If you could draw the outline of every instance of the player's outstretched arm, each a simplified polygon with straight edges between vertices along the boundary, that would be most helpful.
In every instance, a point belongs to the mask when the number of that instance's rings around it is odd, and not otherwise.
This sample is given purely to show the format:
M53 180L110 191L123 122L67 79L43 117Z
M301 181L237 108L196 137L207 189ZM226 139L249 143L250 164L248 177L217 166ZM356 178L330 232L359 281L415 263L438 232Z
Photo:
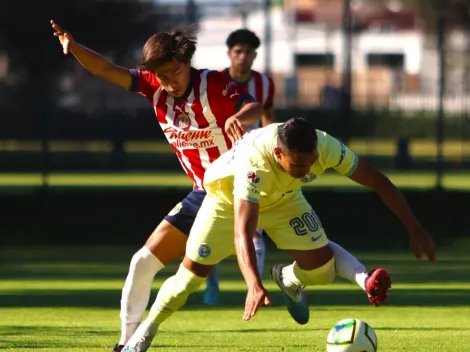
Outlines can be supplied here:
M275 117L275 112L273 108L268 108L270 109L264 109L264 111L262 115L262 127L264 127L268 125L276 122Z
M246 124L251 123L259 119L263 112L263 108L260 103L259 103L250 96L247 96L246 100L240 103L241 107L235 114L226 120L225 126L225 130L229 137L232 143L238 140L242 137L244 133L244 129L243 125Z
M63 53L65 54L72 53L84 68L91 72L91 73L126 89L130 88L132 81L132 77L130 71L123 67L114 64L105 59L104 57L97 53L74 41L70 33L64 31L58 24L51 20L51 24L54 31L54 36L58 38L63 48Z
M354 181L376 192L387 207L398 216L404 226L409 234L410 238L410 245L417 259L421 259L423 251L425 252L430 262L436 261L435 245L432 237L420 224L416 218L403 195L386 176L368 164L363 160L359 158L357 166L355 170L349 177Z
M255 248L253 242L253 237L256 232L259 210L259 204L236 198L235 197L234 211L235 221L234 226L236 254L240 269L247 285L248 292L247 294L243 319L250 320L256 313L259 308L262 304L269 305L270 301L266 291L263 286L257 268Z

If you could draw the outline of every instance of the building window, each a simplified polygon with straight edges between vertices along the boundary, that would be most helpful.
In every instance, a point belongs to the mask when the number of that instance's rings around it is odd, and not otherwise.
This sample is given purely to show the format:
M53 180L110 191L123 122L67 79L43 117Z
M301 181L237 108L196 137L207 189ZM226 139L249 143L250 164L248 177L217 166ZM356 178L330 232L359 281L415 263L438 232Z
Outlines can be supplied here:
M372 53L367 55L367 65L370 67L376 67L378 66L383 67L387 67L397 69L404 69L404 54L400 53Z
M312 54L296 54L295 58L296 60L296 65L299 67L333 67L334 65L335 58L333 53L316 53Z

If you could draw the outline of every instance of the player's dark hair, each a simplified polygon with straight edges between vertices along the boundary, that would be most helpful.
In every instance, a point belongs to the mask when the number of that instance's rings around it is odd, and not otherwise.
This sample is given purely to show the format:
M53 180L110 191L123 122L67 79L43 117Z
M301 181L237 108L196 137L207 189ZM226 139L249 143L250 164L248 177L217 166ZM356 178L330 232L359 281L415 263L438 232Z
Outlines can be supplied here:
M246 44L250 45L254 49L258 49L260 45L260 40L257 35L253 32L247 29L239 29L229 34L226 44L230 50L236 45L242 44Z
M294 151L306 153L313 152L317 146L317 136L315 128L305 119L300 117L295 117L278 126L279 146L283 151Z
M139 69L153 72L161 65L172 60L175 60L182 63L188 63L192 58L196 49L196 34L197 28L195 24L193 24L186 27L175 29L169 32L159 32L153 35L148 39L143 48L143 53L142 60L138 67Z

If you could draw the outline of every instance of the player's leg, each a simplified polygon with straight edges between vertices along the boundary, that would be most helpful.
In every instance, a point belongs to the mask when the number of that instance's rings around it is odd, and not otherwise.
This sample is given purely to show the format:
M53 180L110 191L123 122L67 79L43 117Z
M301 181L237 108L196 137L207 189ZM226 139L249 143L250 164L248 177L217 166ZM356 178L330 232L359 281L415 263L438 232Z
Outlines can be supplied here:
M391 280L390 276L384 268L377 268L370 271L367 271L364 265L355 257L341 246L330 240L329 242L329 246L334 253L336 270L337 274L342 277L358 284L366 293L370 302L374 305L377 306L386 301L389 289L391 288Z
M275 264L271 270L271 276L283 292L288 310L292 317L300 324L306 324L309 319L309 311L307 301L303 291L304 286L326 284L330 283L335 278L334 255L328 244L328 240L322 225L316 214L306 200L300 190L288 195L283 205L270 210L266 213L260 212L259 226L263 228L279 249L286 250L294 257L295 262L290 265Z
M214 266L210 274L207 279L206 283L207 285L203 297L203 303L206 305L217 305L219 302L219 264ZM257 232L253 239L257 260L257 268L261 278L264 270L264 265L266 250L263 235L263 229L257 229Z
M261 278L263 277L264 269L264 265L266 253L266 248L264 238L264 230L262 229L257 229L257 232L253 239L256 254L257 262L257 266L258 272Z
M203 304L208 305L217 305L219 302L219 263L212 268L211 272L208 277L206 283L206 288L204 292L203 299Z
M233 211L228 207L226 213L216 201L208 196L204 201L196 218L189 237L186 248L186 255L176 274L165 281L160 290L147 318L139 327L135 333L129 340L122 351L144 352L148 348L157 332L159 325L185 304L188 297L199 288L209 274L213 266L235 252L233 238Z
M121 302L121 338L114 351L119 352L128 339L132 336L140 323L149 301L153 279L157 272L177 258L184 256L187 238L194 219L205 195L203 191L193 191L166 216L164 220L160 223L142 248L133 256L122 293Z

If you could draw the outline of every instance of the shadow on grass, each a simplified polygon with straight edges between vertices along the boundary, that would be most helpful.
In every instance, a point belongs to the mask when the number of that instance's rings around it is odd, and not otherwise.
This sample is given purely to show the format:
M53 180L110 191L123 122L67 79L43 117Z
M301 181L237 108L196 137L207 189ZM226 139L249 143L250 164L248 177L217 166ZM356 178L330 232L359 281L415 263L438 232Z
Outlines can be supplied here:
M20 280L85 280L89 281L102 280L122 280L123 284L127 274L129 265L127 261L111 262L105 260L99 261L91 259L87 261L77 261L74 257L69 260L29 260L23 261L13 260L1 262L0 271L0 279ZM363 260L367 268L383 267L391 274L393 282L402 284L413 283L470 283L468 272L470 265L470 259L449 259L432 264L425 262L419 262L413 259L404 259L396 260L386 259L382 260ZM235 259L231 258L220 264L221 274L221 280L243 280ZM164 279L174 274L180 261L178 260L158 274L159 278ZM282 256L269 256L265 264L266 269L276 262L289 262L289 258Z
M0 292L0 307L96 307L118 309L121 296L121 290L109 289L111 290L55 290L51 291L43 290L14 291ZM448 307L455 306L470 306L470 289L392 289L389 296L389 306L414 306L433 307L444 306ZM322 290L306 291L312 309L319 310L329 306L368 306L368 302L363 292L358 289L353 291L330 290L326 288ZM201 306L203 292L199 291L189 297L188 302L184 308L187 310L204 308L205 309L225 309L230 308L243 309L246 296L244 291L223 290L221 294L220 305L213 307ZM274 306L284 306L284 299L280 291L274 290L269 292ZM150 302L154 302L155 292L154 294Z

